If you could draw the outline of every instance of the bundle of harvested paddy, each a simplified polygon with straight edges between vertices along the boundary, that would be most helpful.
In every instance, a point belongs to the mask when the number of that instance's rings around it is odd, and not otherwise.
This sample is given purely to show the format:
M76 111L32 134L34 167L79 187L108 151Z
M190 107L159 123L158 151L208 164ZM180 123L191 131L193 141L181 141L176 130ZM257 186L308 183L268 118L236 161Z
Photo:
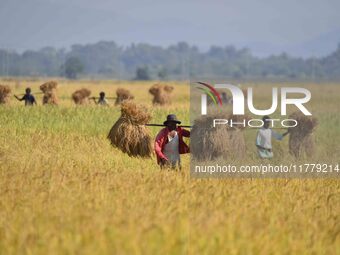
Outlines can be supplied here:
M11 90L9 86L5 85L0 85L0 104L7 104L9 101L9 95L11 92Z
M40 90L44 93L43 100L43 104L47 104L58 105L58 99L56 91L57 89L57 82L54 81L50 81L45 83L40 86Z
M119 105L120 104L124 101L126 100L130 100L134 99L134 97L129 90L122 88L118 88L116 91L117 99L116 97L115 105Z
M230 145L231 150L230 151L230 155L231 157L241 159L245 157L246 153L246 146L245 139L243 131L246 127L246 124L250 118L248 115L242 115L244 116L230 114L228 120L233 122L233 127L229 127L228 129L229 133Z
M121 116L115 123L108 134L108 138L113 146L119 149L130 156L150 157L152 153L152 140L150 135L145 125L151 118L151 116L145 107L137 105L130 100L125 100L121 105Z
M228 129L227 125L218 125L217 127L213 127L213 119L222 119L223 117L218 114L213 115L209 115L203 116L195 120L193 127L191 131L191 137L190 148L193 158L200 161L207 161L217 159L221 157L225 159L229 153L230 149L230 141Z
M45 93L46 92L47 92L57 89L58 84L56 84L58 83L54 81L50 81L48 82L47 82L43 84L40 86L40 90Z
M157 94L160 89L161 85L157 84L155 84L149 89L149 93L152 95L153 95Z
M306 116L300 112L295 112L289 116L289 119L294 119L298 123L296 127L289 128L289 135L290 133L289 142L289 152L294 156L298 158L302 156L305 153L307 157L313 156L315 149L315 144L314 140L313 133L317 125L317 119L310 116Z
M55 91L49 91L44 93L42 101L43 101L43 105L45 104L58 105L58 101L59 101Z
M149 93L154 97L152 102L156 105L163 105L170 104L171 102L171 94L174 88L172 86L166 85L155 84L149 89Z
M226 159L235 158L241 158L245 156L246 149L244 135L242 131L245 128L241 125L237 125L231 128L229 125L217 125L213 128L213 119L233 119L234 122L241 121L240 116L226 115L226 113L216 111L216 112L199 118L194 121L194 125L191 132L191 140L190 147L193 158L202 161L214 160L220 158Z
M238 129L229 129L230 148L230 154L233 158L237 158L241 159L245 157L246 153L246 145L245 141L244 134L240 128L236 128Z
M88 104L88 99L91 93L91 91L85 88L83 88L81 89L76 91L72 94L72 98L75 103L75 104L80 105Z
M229 122L229 124L233 123L233 126L229 128L233 130L236 129L241 130L245 129L247 125L248 120L252 119L247 115L237 115L229 114L228 118Z
M164 88L164 89L166 92L171 93L174 89L174 87L169 85L165 85Z

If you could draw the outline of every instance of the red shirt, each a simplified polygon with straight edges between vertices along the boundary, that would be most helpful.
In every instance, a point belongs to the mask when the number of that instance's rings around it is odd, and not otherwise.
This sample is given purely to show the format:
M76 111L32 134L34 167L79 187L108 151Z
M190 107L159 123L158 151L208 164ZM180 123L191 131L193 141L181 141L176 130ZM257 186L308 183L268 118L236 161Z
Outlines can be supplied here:
M160 159L164 159L167 160L166 156L163 153L165 145L168 143L168 136L169 132L170 132L168 128L163 128L158 134L156 137L154 146L158 164L160 163ZM179 153L182 154L189 153L190 151L188 145L183 141L183 137L190 137L190 131L180 128L182 127L177 127L176 131L179 139Z

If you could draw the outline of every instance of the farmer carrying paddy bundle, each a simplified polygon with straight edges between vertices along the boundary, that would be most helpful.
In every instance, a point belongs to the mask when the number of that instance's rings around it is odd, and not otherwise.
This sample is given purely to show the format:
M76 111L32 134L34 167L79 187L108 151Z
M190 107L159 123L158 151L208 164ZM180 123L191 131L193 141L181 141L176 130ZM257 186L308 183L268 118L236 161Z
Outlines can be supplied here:
M31 88L26 88L25 93L25 95L21 98L20 98L16 95L14 95L17 100L22 101L24 100L25 102L25 106L31 106L35 104L35 105L37 104L35 98L31 93Z
M272 137L273 137L277 140L281 140L290 132L288 131L283 134L280 134L269 128L270 123L269 125L270 117L268 116L264 116L262 120L263 120L264 124L262 128L258 130L256 141L256 145L258 149L259 156L262 158L271 158L273 157L272 144Z
M44 93L42 101L43 105L49 104L52 105L58 105L57 89L58 83L54 81L50 81L45 83L40 86L40 90Z
M181 169L180 154L189 153L189 148L183 140L183 137L190 137L190 132L176 125L181 123L174 114L167 115L167 120L163 123L166 127L161 130L156 137L154 147L157 158L157 163L162 167L169 167L175 168L178 166Z

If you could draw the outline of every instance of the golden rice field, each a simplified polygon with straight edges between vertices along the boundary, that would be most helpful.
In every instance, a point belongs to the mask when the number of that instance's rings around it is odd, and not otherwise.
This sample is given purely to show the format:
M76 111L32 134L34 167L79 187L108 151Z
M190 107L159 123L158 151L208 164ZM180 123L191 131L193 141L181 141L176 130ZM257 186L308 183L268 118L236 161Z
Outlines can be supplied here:
M106 137L112 125L119 116L119 107L74 106L70 98L72 92L80 88L89 88L94 96L103 90L112 97L118 87L128 88L134 95L136 101L150 107L154 123L162 123L168 113L176 113L185 125L189 122L189 87L187 83L169 82L175 87L173 105L166 107L152 107L148 89L154 82L70 81L59 81L58 95L61 99L59 107L41 106L41 95L37 97L39 105L35 107L24 107L13 98L8 106L0 106L0 254L128 254L232 254L340 254L340 179L191 179L189 173L189 155L183 156L183 171L160 171L154 159L131 158L112 147ZM340 84L316 84L310 86L313 98L309 107L320 122L316 133L317 153L313 160L340 161L340 107L339 102ZM14 93L23 93L26 86L32 87L32 91L38 91L38 86L44 81L34 80L7 80L0 83L10 85ZM294 160L288 153L287 140L273 145L278 157L272 161L283 160L289 162ZM246 134L248 159L258 162L254 146L255 130ZM260 106L266 104L266 85L255 85L259 92L257 98ZM149 129L154 137L160 128L153 127Z

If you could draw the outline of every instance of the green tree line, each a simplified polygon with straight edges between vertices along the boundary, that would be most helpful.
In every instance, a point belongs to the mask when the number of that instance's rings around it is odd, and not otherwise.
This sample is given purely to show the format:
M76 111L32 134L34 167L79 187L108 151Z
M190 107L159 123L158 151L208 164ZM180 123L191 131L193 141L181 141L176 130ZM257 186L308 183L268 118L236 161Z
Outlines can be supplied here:
M56 49L52 47L46 47L37 51L30 50L20 53L3 49L0 49L0 76L35 76L52 77L60 76L74 79L79 77L90 78L125 79L195 79L204 78L244 80L250 79L289 80L340 80L340 44L336 50L327 56L319 58L302 58L291 56L285 53L262 58L254 56L248 48L237 49L233 46L220 47L212 46L209 50L202 52L196 47L183 42L167 47L155 46L143 43L122 47L113 42L102 41L97 43L84 45L78 44L74 45L69 49Z

